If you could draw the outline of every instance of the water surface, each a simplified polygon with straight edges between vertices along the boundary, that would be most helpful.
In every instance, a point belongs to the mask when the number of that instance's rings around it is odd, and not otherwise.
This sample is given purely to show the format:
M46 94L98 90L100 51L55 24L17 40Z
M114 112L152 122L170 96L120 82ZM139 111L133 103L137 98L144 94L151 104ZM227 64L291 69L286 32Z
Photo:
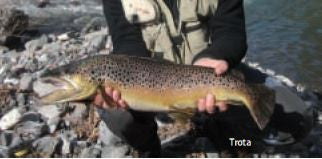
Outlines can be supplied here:
M250 61L259 62L264 68L270 68L280 74L282 74L297 82L314 89L322 90L322 8L322 0L245 0L245 6L247 30L249 49L247 55L247 60Z

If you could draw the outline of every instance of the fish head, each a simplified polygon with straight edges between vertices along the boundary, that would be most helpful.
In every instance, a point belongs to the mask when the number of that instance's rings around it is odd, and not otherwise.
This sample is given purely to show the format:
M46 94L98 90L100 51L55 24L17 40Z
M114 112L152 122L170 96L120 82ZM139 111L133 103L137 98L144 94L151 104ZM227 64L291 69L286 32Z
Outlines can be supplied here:
M39 79L35 81L33 89L42 104L50 104L67 102L74 101L78 101L87 99L95 94L97 89L98 85L90 80L90 78L83 74L70 72L68 69L60 68L58 69L50 70L43 74Z

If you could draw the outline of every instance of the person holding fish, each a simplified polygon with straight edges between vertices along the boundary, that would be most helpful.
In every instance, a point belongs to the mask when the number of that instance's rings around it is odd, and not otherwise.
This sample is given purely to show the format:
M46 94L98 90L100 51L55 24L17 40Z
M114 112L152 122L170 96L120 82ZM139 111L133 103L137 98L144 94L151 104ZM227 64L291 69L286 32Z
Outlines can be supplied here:
M103 0L104 11L112 38L114 48L113 53L119 53L133 56L148 57L159 59L164 59L181 64L189 64L214 68L216 75L222 75L228 70L239 64L241 60L245 55L247 47L246 41L245 22L243 6L243 0L205 0L199 1L195 0L191 1L181 0ZM99 93L95 98L94 102L96 105L106 109L111 114L108 123L116 122L117 126L111 124L107 126L116 134L140 151L149 153L153 156L158 154L160 150L160 142L156 134L157 129L153 114L131 111L111 110L109 105L105 102ZM216 102L215 95L210 94L196 101L198 105L198 111L210 113L227 110L227 104L220 102ZM106 87L105 92L116 102L120 108L127 109L127 103L122 99L122 95L116 90L110 87ZM135 130L134 127L140 127Z
M247 50L244 9L243 8L243 0L102 0L104 12L112 39L114 48L112 54L123 54L132 56L147 57L159 60L167 60L179 64L193 65L214 68L214 76L220 76L239 65ZM160 141L157 134L157 126L154 113L135 111L131 109L127 109L129 106L123 98L120 92L112 87L106 86L105 92L116 104L119 109L113 109L104 99L99 92L94 98L94 103L97 107L104 108L106 114L104 120L111 131L131 146L138 150L140 157L158 157L160 154ZM244 125L235 125L225 121L226 115L220 115L228 109L228 104L223 102L217 102L215 95L209 94L204 97L196 101L198 112L210 114L210 122L206 122L205 127L212 127L207 129L213 142L226 145L230 142L229 137L242 137L238 135L243 134L238 127L249 127ZM231 136L227 136L227 132L231 132Z

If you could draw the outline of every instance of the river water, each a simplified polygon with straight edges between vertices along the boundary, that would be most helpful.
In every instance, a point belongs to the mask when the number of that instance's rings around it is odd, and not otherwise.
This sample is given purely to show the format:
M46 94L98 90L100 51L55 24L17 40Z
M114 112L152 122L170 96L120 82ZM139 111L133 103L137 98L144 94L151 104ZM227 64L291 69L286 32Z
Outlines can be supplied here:
M246 61L257 62L262 66L273 70L278 74L284 75L294 81L310 88L322 91L322 8L322 0L245 0L246 23L247 27L248 41L249 50L246 57ZM83 17L83 21L88 22L90 18L86 17L86 15L102 16L102 9L100 5L100 0L79 0L80 5L70 5L70 0L52 0L50 5L44 9L38 9L35 5L36 0L0 0L3 2L15 2L19 7L23 9L29 14L38 18L32 20L32 23L40 24L43 31L52 31L56 29L62 31L68 31L68 29L75 28L75 23L75 19ZM76 28L82 25L77 24Z
M273 69L277 74L282 74L296 82L317 90L322 91L322 8L322 0L245 0L246 23L247 25L248 43L249 49L248 48L247 59L248 61L259 62L263 67Z

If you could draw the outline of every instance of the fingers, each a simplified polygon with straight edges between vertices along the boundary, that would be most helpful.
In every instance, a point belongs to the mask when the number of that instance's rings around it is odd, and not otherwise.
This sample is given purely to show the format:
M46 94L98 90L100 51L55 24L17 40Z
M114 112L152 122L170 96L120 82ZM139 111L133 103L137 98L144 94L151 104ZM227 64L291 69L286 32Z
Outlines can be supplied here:
M118 108L125 108L123 109L127 108L127 103L122 99L121 98L121 93L119 91L112 89L114 88L109 87L105 87L105 91L106 95L110 96L115 103L116 103ZM109 109L112 107L107 104L100 93L98 93L94 98L94 104L98 107L100 107L105 109Z
M215 70L216 75L221 75L227 71L229 67L229 65L227 61L226 60L222 60L206 58L202 58L198 60L193 64L196 65L201 66L214 68Z
M215 112L215 98L212 94L208 94L205 98L202 98L198 100L198 111L201 112L205 112L210 113L210 114Z
M211 94L209 94L204 98L199 99L197 104L198 108L198 111L201 112L206 112L210 114L214 113L216 111L216 107L218 107L219 111L222 112L226 111L228 109L228 105L223 102L216 102L215 96Z
M223 102L220 102L216 103L217 106L218 107L220 112L223 112L227 110L228 109L228 105Z
M206 97L206 102L205 103L207 112L211 114L212 113L214 113L215 109L215 100L213 95L212 94L208 94Z
M205 112L206 108L206 103L205 105L206 101L204 98L202 98L198 100L198 111L201 112Z

